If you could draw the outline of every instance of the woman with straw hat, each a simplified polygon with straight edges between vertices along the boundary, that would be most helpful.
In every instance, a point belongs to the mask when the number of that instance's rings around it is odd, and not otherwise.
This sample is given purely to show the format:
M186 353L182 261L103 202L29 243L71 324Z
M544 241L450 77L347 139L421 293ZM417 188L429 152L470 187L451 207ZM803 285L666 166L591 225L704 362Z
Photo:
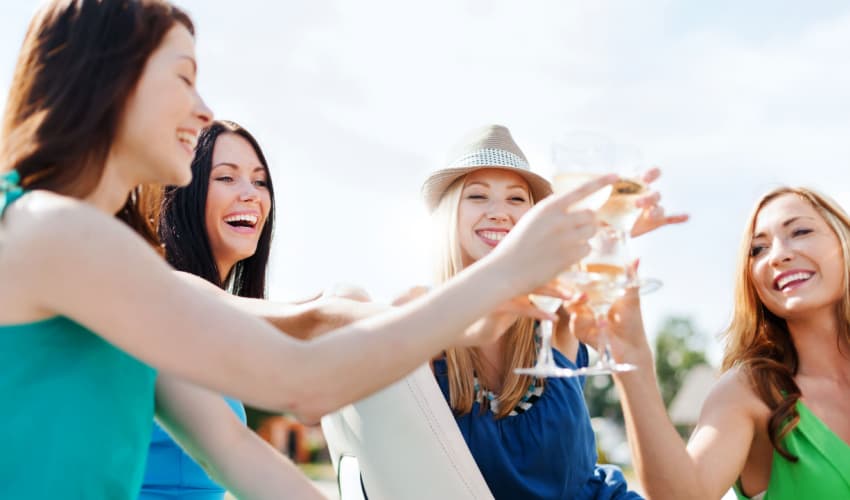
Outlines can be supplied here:
M470 330L507 332L491 343L474 347L449 348L433 362L433 370L464 437L495 498L535 498L558 499L591 498L638 498L637 494L628 490L621 472L615 468L596 465L595 441L582 391L583 380L572 378L541 379L513 373L516 368L533 366L538 351L535 320L518 316L516 310L530 305L523 297L477 321ZM527 159L505 126L491 125L472 132L451 154L448 166L433 173L424 184L421 192L435 221L436 263L436 282L443 283L492 252L533 205L552 192L548 181L531 171ZM577 340L566 321L561 321L553 340L555 363L563 369L588 365L587 348ZM683 219L681 215L667 218L655 205L657 194L643 200L646 211L639 232Z

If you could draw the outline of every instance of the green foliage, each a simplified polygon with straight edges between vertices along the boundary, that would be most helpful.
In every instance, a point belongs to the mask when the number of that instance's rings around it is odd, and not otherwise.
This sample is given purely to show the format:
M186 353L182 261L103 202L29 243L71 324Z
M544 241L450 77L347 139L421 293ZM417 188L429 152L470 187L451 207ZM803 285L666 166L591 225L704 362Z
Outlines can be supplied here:
M665 321L655 341L655 368L664 404L668 407L679 390L688 372L694 367L701 364L708 364L705 355L705 337L697 332L689 319L678 317L671 317Z
M696 330L690 319L681 317L671 317L666 319L655 338L655 368L664 403L667 407L680 388L688 371L696 365L707 363L704 352L705 348L705 336ZM584 390L589 412L592 417L600 416L610 418L622 423L623 419L618 396L611 377L606 376L588 377Z

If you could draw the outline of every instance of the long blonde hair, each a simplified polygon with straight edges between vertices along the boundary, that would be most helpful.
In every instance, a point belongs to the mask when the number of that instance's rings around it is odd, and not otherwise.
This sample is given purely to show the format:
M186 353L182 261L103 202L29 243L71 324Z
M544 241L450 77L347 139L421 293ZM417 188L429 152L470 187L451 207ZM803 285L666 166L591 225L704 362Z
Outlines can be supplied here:
M845 270L843 283L844 293L836 309L838 321L838 340L850 341L850 243L850 219L837 203L825 196L808 188L780 187L769 192L757 202L749 218L739 251L736 276L734 313L731 323L724 333L725 346L723 364L723 370L737 367L743 370L760 399L769 407L771 412L768 423L768 434L774 448L785 458L794 461L798 460L780 445L783 438L797 425L799 418L795 406L802 393L793 378L797 373L799 361L797 352L785 321L767 309L758 297L751 275L751 242L757 218L762 208L771 201L783 195L793 194L808 202L821 216L840 241Z
M509 328L500 341L505 342L504 351L505 380L498 398L498 411L495 418L505 417L517 406L533 381L531 376L514 374L515 368L532 366L535 362L537 349L534 338L534 320L527 318L520 318ZM433 223L436 260L436 283L443 283L464 269L458 234L458 209L466 175L452 183L443 195L433 213ZM463 415L471 412L475 397L474 378L476 374L482 373L482 357L479 350L474 348L451 348L446 350L446 362L448 370L450 405L456 414ZM486 411L486 406L482 406L482 411Z

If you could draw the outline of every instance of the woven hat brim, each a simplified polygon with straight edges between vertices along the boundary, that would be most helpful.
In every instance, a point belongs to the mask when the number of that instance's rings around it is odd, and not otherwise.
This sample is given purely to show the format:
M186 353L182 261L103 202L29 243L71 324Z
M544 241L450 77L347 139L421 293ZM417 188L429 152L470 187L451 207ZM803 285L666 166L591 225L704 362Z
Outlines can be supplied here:
M552 193L551 183L541 176L527 169L512 166L496 165L474 166L447 168L436 171L423 183L421 190L422 196L429 212L433 212L438 205L441 198L455 180L473 171L484 169L497 169L510 171L516 173L528 182L532 197L536 203Z

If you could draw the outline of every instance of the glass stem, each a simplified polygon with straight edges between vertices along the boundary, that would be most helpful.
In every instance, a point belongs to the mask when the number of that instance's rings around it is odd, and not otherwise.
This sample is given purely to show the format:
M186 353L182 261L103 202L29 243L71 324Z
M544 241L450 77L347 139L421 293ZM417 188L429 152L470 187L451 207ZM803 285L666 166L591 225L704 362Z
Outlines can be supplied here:
M548 320L542 320L540 325L541 329L541 346L537 365L543 367L551 367L554 363L552 352L552 346L553 322Z
M599 363L606 366L610 365L614 363L610 350L610 344L608 338L607 327L604 326L607 319L605 314L599 314L597 317L597 325L599 325L599 329L597 343L597 350L599 357Z
M625 266L627 283L631 286L637 284L637 277L636 272L632 265L632 255L630 245L631 237L630 230L622 231L624 230L617 230L617 236L620 241L625 261Z

